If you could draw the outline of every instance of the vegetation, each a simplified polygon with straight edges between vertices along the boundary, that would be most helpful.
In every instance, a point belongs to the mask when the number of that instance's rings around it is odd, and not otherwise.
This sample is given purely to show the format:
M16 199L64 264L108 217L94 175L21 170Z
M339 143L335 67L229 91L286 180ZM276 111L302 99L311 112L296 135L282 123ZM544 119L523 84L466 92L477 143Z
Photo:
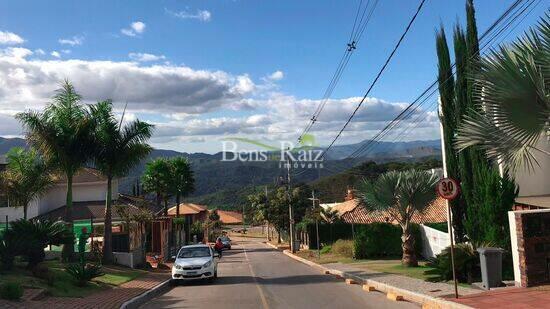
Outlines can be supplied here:
M136 165L150 153L151 148L146 142L151 137L153 126L141 121L135 120L123 126L122 127L123 119L117 120L114 115L111 101L103 101L90 106L90 113L96 124L94 135L95 139L94 160L96 167L107 177L107 191L105 205L104 233L103 252L103 263L111 263L113 258L112 251L112 179L126 176L131 168Z
M345 257L351 258L354 257L354 241L352 240L346 240L338 239L331 247L331 252L338 255Z
M490 55L481 60L479 73L474 76L473 99L477 106L472 113L466 116L458 131L457 145L459 149L463 151L473 146L480 147L486 151L489 158L502 161L510 169L515 170L520 167L531 169L538 163L535 155L550 156L548 152L540 148L539 143L548 143L550 128L548 120L550 116L549 74L550 60L550 15L546 14L539 22L538 26L528 32L514 43L491 51Z
M43 261L45 256L44 248L49 245L53 245L72 244L74 236L70 230L61 222L43 221L30 221L21 219L11 223L9 229L4 232L0 241L0 252L3 269L12 269L15 256L23 256L28 260L27 268L31 269L39 263Z
M0 285L0 298L8 300L19 300L23 295L23 289L21 285L19 283L15 282L7 282Z
M172 192L171 165L169 159L158 158L147 163L146 168L142 177L142 181L143 189L147 192L156 194L157 209L160 208L161 201L165 202L163 210L165 216L168 212L168 200Z
M91 158L94 143L93 134L95 123L81 102L81 97L69 82L65 81L54 97L52 103L46 107L42 113L30 111L17 114L16 118L22 123L25 130L26 138L30 145L37 149L48 164L64 174L67 185L65 220L68 224L68 229L73 230L72 212L73 198L72 193L73 177ZM68 259L72 257L74 250L73 246L69 245L63 247L64 258Z
M75 263L67 266L66 268L66 272L73 277L77 286L81 287L86 286L86 284L94 278L104 275L102 271L102 267L97 264L79 263Z
M35 150L31 150L27 151L22 148L16 147L10 150L7 155L8 164L7 169L0 174L0 188L4 190L10 201L11 206L23 208L24 219L27 219L27 209L29 204L32 200L41 196L47 192L53 182L53 177L44 161L39 156Z
M180 218L180 207L179 207L182 197L186 197L194 191L194 187L195 181L192 169L189 162L186 158L182 157L177 157L170 160L171 167L172 181L172 185L173 195L175 195L176 207L176 218ZM181 233L181 229L185 224L175 224L176 229L177 241L178 246L183 242L180 238Z
M402 245L402 229L396 225L388 223L373 223L366 225L356 225L355 227L356 231L354 241L354 248L355 258L360 259L385 258L402 256L403 252ZM411 227L411 233L414 239L420 239L420 232L419 228L415 223ZM420 254L421 250L421 242L415 242L414 248L415 254Z
M383 174L374 182L365 181L365 184L361 191L363 200L367 208L375 211L380 210L388 212L392 219L398 222L402 229L402 244L403 254L402 261L405 266L418 266L418 263L415 250L415 238L411 229L411 220L413 215L418 212L421 213L435 198L435 185L438 179L436 176L425 171L409 170L410 171L397 172L393 171Z
M479 255L477 251L477 247L471 243L460 243L455 246L454 250L455 268L458 282L465 282L470 284L481 278L481 275L479 265ZM429 259L428 266L433 268L425 273L431 276L431 281L447 281L453 279L450 251L450 247L447 247L439 254L435 258ZM480 246L488 246L487 244Z

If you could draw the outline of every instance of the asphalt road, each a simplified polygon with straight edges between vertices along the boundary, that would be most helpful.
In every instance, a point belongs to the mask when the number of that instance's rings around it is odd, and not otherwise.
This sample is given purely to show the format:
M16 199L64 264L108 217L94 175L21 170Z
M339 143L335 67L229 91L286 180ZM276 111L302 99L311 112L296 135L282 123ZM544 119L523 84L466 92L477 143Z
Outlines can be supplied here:
M241 309L252 308L274 309L281 308L419 308L415 304L404 302L396 302L387 300L384 294L376 292L364 292L359 285L348 285L330 275L325 275L307 265L298 262L258 241L241 239L234 243L231 251L225 251L218 267L218 279L211 285L207 283L194 281L177 286L165 294L158 297L145 304L140 308L237 308Z

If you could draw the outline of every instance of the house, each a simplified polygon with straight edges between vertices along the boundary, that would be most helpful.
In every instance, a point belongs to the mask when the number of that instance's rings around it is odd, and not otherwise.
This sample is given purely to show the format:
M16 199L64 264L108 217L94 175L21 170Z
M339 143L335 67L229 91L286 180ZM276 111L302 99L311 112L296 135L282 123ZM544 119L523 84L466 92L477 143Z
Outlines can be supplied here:
M180 216L185 216L186 218L190 218L190 224L197 221L205 221L208 215L208 210L207 206L191 203L181 203L179 206L179 212ZM176 206L175 206L168 209L168 215L173 217L176 216L177 212Z
M104 202L107 190L107 180L98 170L91 168L83 168L73 176L73 203L82 203L100 201ZM28 206L28 218L30 219L47 213L66 205L66 198L67 186L65 176L59 176L54 181L54 185L43 196L32 201ZM12 207L4 196L3 202L0 202L0 218L4 219L7 215L8 222L23 218L23 207ZM116 199L118 195L118 182L115 178L112 183L112 198Z

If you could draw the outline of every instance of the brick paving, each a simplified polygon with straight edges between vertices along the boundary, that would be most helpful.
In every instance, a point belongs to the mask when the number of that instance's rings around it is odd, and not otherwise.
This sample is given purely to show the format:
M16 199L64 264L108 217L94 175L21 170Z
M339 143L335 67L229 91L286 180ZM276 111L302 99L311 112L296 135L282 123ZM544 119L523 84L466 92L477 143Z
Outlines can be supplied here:
M471 307L483 309L487 308L521 308L525 309L544 308L550 308L550 286L542 286L544 287L524 288L517 288L513 287L494 290L474 295L465 296L457 300L453 299L448 299Z
M161 283L169 278L169 274L165 272L150 273L114 288L98 292L82 298L48 297L38 300L29 300L16 302L3 300L0 300L0 308L12 309L29 308L45 308L50 309L57 308L70 309L68 308L89 309L103 308L108 309L114 308L118 309L123 303L143 293ZM37 291L26 291L25 297L32 294Z

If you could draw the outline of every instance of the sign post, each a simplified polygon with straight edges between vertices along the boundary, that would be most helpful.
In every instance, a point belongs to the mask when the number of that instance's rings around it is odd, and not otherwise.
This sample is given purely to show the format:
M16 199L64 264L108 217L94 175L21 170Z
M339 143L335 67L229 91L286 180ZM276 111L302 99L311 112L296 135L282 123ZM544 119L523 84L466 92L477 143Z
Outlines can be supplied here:
M451 178L442 178L437 184L436 189L439 196L447 200L447 207L449 224L448 225L449 229L450 243L451 261L453 277L455 294L455 298L458 298L458 292L456 274L454 258L454 239L451 218L451 212L448 200L452 200L458 196L459 192L459 185L457 181Z

